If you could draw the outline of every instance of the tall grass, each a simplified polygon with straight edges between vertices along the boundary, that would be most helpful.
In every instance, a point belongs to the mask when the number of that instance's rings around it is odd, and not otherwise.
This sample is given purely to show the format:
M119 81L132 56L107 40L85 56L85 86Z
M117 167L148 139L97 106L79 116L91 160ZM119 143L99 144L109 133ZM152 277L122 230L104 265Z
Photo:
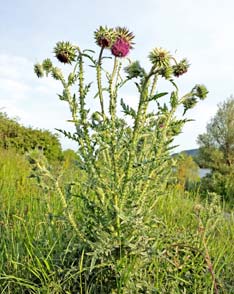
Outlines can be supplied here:
M131 225L131 230L124 235L129 238L121 249L129 252L116 260L116 254L119 254L118 245L114 236L111 231L102 236L102 241L96 242L95 246L100 246L91 252L90 248L84 246L62 213L62 207L54 191L44 192L29 178L30 169L26 161L14 152L0 152L0 193L1 197L0 226L0 285L1 293L154 293L215 293L215 286L219 293L234 293L234 281L232 273L234 262L233 242L234 238L234 217L225 218L217 199L211 203L201 203L199 199L172 189L168 194L157 198L156 209L156 214L148 217L156 220L152 226L143 226L140 219L136 217L135 229L141 231L137 233ZM77 219L87 218L79 205L79 199L73 199ZM116 279L116 269L122 272L121 279ZM109 262L103 257L103 261L94 260L107 255ZM93 256L94 251L98 256ZM134 221L128 220L130 224ZM139 234L141 239L137 240Z

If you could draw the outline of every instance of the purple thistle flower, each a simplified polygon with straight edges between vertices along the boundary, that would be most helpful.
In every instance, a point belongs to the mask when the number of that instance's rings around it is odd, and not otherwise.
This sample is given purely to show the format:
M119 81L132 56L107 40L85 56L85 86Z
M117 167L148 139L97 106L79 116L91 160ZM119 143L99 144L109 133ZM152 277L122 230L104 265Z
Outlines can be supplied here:
M117 57L124 57L129 53L130 49L130 47L131 47L129 42L122 38L118 38L112 46L111 49L112 54Z

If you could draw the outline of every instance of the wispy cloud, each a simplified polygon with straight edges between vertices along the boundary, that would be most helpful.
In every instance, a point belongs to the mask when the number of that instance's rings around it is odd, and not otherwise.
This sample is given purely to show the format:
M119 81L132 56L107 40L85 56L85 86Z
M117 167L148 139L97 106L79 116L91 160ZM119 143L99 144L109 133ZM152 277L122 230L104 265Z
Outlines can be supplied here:
M55 127L68 129L72 129L71 124L65 122L70 118L69 111L62 102L57 104L56 98L57 100L56 93L60 92L61 88L52 78L44 79L37 79L33 73L33 65L32 61L18 56L5 55L0 55L0 104L1 110L7 113L11 117L15 117L19 118L21 123L27 126L31 126L35 128L49 129L54 132ZM69 144L63 140L63 144L69 146Z

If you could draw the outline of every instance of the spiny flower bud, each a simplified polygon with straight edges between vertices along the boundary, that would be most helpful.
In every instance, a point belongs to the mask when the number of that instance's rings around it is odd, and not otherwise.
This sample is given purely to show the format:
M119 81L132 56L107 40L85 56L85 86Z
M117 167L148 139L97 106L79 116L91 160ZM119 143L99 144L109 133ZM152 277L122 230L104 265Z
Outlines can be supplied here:
M69 74L68 79L68 84L70 85L74 84L75 80L76 82L77 76L76 74L72 72L72 73Z
M152 50L149 55L149 58L153 65L157 67L158 68L166 68L170 66L170 64L171 54L167 51L161 48L156 48Z
M53 78L57 80L61 80L63 79L63 75L61 69L57 67L53 67L51 71L51 74Z
M71 64L76 58L76 50L74 46L69 42L57 42L55 47L54 50L55 55L58 60L63 63L67 64L67 63Z
M188 63L187 59L184 59L182 60L178 63L176 65L172 66L173 70L174 76L178 77L182 75L187 72L189 67L189 63Z
M47 75L48 75L48 74L52 68L53 65L50 59L45 59L42 64L43 69L45 70Z
M133 78L140 77L144 76L145 72L143 68L140 65L139 61L136 61L132 63L128 66L124 68L124 69L128 76L126 76L130 79Z
M40 78L44 76L43 66L40 64L38 63L34 65L34 71L38 78Z
M94 35L96 42L97 45L103 48L110 48L115 40L116 38L116 32L111 28L104 27L100 26L99 29L94 32Z
M203 85L198 85L200 84L196 85L195 86L192 90L193 95L201 99L202 100L204 100L206 97L208 93L208 91L206 87Z
M160 70L159 73L160 75L166 79L170 79L173 73L173 71L172 67L168 66L170 67L165 67Z
M197 103L197 99L194 97L191 97L187 98L187 99L183 101L184 111L183 115L184 114L185 114L187 110L193 108Z

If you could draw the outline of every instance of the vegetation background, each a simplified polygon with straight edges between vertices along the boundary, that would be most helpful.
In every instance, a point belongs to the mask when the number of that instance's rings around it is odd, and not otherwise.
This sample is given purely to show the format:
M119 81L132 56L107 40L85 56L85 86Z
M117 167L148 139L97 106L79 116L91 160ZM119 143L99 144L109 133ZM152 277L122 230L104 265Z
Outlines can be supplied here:
M1 254L0 283L2 293L232 293L233 289L232 267L234 254L232 249L233 235L233 220L231 194L218 194L219 182L215 182L212 190L204 184L217 170L210 165L214 160L218 166L230 166L231 154L222 165L214 155L223 151L222 146L214 145L209 160L201 167L210 167L211 173L203 179L199 179L199 164L208 147L202 146L199 157L194 159L186 154L176 155L177 159L168 154L171 137L177 134L175 127L176 120L168 121L168 133L159 127L162 123L162 118L170 113L167 107L162 108L158 105L160 112L156 114L160 119L156 129L167 135L169 140L157 133L159 140L165 144L155 155L161 165L153 167L152 171L160 172L162 176L157 175L152 185L147 186L147 197L143 201L138 195L150 179L144 178L145 169L133 171L131 180L127 185L127 193L115 199L115 186L112 182L113 172L112 160L105 160L102 147L96 150L96 157L92 160L92 153L87 157L80 142L81 149L77 153L71 150L63 151L56 135L46 131L23 127L16 120L8 118L6 114L1 113L1 125L0 134L2 139L0 163L1 211ZM143 144L141 140L152 129L143 121L144 130L140 134L138 144L133 147L149 156L147 140ZM137 74L142 80L142 69L134 62L127 70L127 74ZM193 106L194 88L183 103L185 110ZM107 179L102 178L100 184L90 168L96 165L98 171L104 173ZM122 121L116 119L116 125L111 125L111 132L119 132L119 128L123 128ZM112 141L106 141L106 132L104 128L104 140L109 151L119 156L112 148ZM132 109L121 101L125 114L134 116ZM101 127L105 123L97 117L93 128ZM69 133L61 131L67 136L77 140L83 140L84 136L76 137ZM219 170L220 176L225 170L224 179L231 170L224 168ZM199 136L201 141L213 129L208 124L207 134ZM232 102L231 98L220 107L221 113L227 104ZM173 110L175 95L172 91L171 105ZM63 96L59 96L61 100L66 100L67 92L63 92ZM127 198L127 205L120 208L118 201L125 203ZM129 145L124 145L122 149L129 153ZM46 70L48 60L42 64ZM131 132L127 127L127 140ZM219 111L213 121L218 121ZM161 98L161 94L156 94L155 99ZM86 124L82 128L86 136ZM179 120L179 124L183 124L186 120ZM53 75L58 74L58 69L55 74L50 66ZM110 116L114 115L111 107ZM84 118L81 109L80 116ZM125 165L118 167L117 171Z

